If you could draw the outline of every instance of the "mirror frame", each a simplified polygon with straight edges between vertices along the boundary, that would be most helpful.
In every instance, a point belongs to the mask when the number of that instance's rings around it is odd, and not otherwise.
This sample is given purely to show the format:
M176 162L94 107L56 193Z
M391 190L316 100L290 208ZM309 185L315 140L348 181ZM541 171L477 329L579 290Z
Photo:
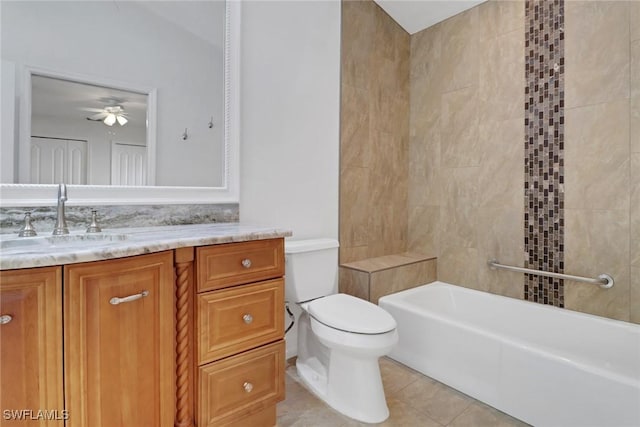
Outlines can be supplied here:
M69 205L93 206L98 205L156 205L179 204L209 204L238 203L239 199L240 87L240 47L241 1L227 0L225 13L224 70L224 110L225 160L224 185L220 187L135 186L85 185L69 185ZM55 204L58 185L26 184L0 184L0 206L12 207L27 206L46 206ZM31 74L47 75L46 71L25 67L27 77L21 92L21 97L30 96ZM21 117L20 124L22 132L23 123L30 123L30 116L25 118L25 102L20 102ZM150 97L155 99L155 91L151 89L145 91ZM148 115L156 114L150 103ZM53 78L57 75L49 73Z

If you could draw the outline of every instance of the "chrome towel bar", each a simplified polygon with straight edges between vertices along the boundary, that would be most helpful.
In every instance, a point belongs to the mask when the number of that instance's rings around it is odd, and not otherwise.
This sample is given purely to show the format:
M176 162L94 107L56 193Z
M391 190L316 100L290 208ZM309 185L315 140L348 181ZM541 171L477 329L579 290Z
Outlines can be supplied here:
M590 278L559 273L550 272L525 268L500 264L497 259L491 259L486 262L491 269L501 269L516 272L535 275L569 280L583 282L598 285L602 288L606 289L610 288L614 285L614 281L613 277L607 274L602 274L597 277L599 278Z

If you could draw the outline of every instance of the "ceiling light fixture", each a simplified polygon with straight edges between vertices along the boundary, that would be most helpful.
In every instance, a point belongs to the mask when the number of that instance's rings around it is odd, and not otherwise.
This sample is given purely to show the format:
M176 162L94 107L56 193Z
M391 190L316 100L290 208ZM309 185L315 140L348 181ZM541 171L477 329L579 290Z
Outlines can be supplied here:
M117 121L120 126L124 126L129 121L126 117L126 114L123 107L119 105L114 106L109 106L98 110L94 110L99 112L90 117L87 117L87 119L97 121L103 121L104 124L108 126L113 126Z
M104 118L103 122L108 126L112 126L116 121L116 115L112 113L110 113Z

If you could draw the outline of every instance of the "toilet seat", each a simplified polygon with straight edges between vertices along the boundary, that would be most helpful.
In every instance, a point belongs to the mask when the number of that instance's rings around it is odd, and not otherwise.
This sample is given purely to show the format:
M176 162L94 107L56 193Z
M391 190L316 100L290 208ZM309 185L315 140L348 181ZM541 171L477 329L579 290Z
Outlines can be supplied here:
M362 299L345 294L334 294L311 301L307 307L308 314L317 321L331 328L352 333L370 335L387 333L396 329L396 322L390 314L376 305Z

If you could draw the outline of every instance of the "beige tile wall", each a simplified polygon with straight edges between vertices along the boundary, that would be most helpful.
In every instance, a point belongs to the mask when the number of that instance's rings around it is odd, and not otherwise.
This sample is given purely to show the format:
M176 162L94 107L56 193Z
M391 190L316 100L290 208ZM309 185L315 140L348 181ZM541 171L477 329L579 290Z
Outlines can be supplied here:
M487 269L486 260L493 257L507 264L523 266L524 98L524 2L491 0L483 4L409 37L371 1L343 1L343 30L340 239L341 263L408 250L438 256L438 280L518 298L523 298L523 275ZM593 276L605 271L617 278L615 288L606 291L590 285L565 282L566 308L640 323L640 1L565 1L566 124L565 133L565 272Z
M520 1L490 1L421 32L411 37L408 249L438 255L438 280L523 299L523 280L520 274L490 271L485 261L492 256L507 264L523 266L523 198L524 166L523 162L524 46L524 4ZM589 284L565 283L566 308L640 323L640 61L640 1L589 2L566 1L565 50L566 69L565 188L565 271L589 276L607 272L616 278L615 288L604 291Z
M407 170L409 126L409 35L371 0L359 1L342 1L342 71L340 205L340 263L406 251L407 242L407 224L408 174Z
M640 324L640 1L632 1L630 5L630 97L630 149L631 153L630 172L630 296L630 321Z
M637 31L638 1L572 1L565 3L566 124L565 129L565 219L565 270L593 277L605 272L614 277L616 282L613 288L606 290L587 284L565 282L565 302L567 308L617 319L640 322L638 307L640 298L637 279L632 290L633 253L640 244L639 231L633 224L639 222L640 204L637 198L637 167L632 150L639 150L640 133L632 128L631 122L634 118L632 92L640 77L637 63L638 55L631 34Z
M486 260L494 256L502 262L523 265L523 224L524 52L524 8L522 2L488 2L418 33L411 37L410 153L409 162L409 249L438 255L438 279L456 284L522 298L524 281L518 275L506 272L493 272L486 267Z

